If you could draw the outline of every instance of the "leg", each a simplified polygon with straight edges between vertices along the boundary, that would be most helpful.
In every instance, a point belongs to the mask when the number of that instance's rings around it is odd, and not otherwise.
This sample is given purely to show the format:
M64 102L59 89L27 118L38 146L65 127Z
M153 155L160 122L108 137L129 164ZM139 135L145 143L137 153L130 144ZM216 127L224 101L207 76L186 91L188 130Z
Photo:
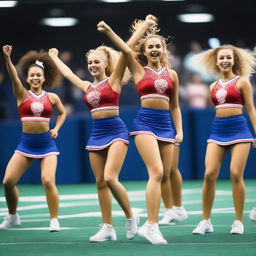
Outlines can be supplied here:
M126 235L128 239L132 239L136 236L138 228L139 218L135 216L133 216L127 192L118 179L119 175L121 169L127 152L128 146L122 142L117 141L110 146L108 150L107 160L105 165L104 174L104 178L113 195L123 210L127 218L126 223L126 227L127 231Z
M218 176L221 164L224 158L225 154L225 148L213 143L209 143L207 146L205 161L205 165L206 167L203 186L202 193L203 215L203 219L192 232L194 234L200 234L202 235L208 232L213 232L213 227L210 220L211 212L216 190L216 180Z
M135 143L138 150L147 168L149 179L147 184L146 193L146 199L148 215L148 222L151 224L158 222L158 216L160 204L161 194L161 182L163 175L163 166L161 158L157 141L153 136L149 135L136 135L135 138Z
M112 224L112 201L110 191L104 179L104 170L106 162L107 156L107 150L101 150L99 151L93 151L89 152L90 162L93 171L96 179L96 181L98 196L99 201L101 210L103 223Z
M163 184L162 187L162 196L163 200L166 210L163 219L159 221L160 226L161 225L167 225L171 223L169 222L180 222L186 219L187 219L188 215L185 209L182 205L182 177L178 169L179 151L180 150L179 146L173 146L172 157L171 170L169 176L166 177L167 180L168 178L167 186L166 184L167 189L163 190ZM161 154L163 160L165 154ZM166 154L166 158L168 158L168 154ZM169 164L167 160L167 165Z
M241 221L242 223L243 217L243 213L245 197L245 186L243 178L244 171L251 146L250 143L238 143L240 144L235 144L231 149L231 158L230 171L232 186L232 192L234 205L236 213L236 215L235 219Z
M167 177L165 178L169 180L169 186L167 189L168 184L163 190L163 185L162 186L162 197L165 207L165 208L170 209L174 206L182 207L182 194L181 196L182 189L182 177L178 169L179 151L180 150L179 146L174 146L173 152L172 155L172 161L170 174L169 178ZM162 183L163 184L163 180Z
M9 214L16 214L17 207L18 203L19 193L17 188L16 185L20 178L30 165L33 159L25 157L19 154L14 154L10 160L7 166L5 174L3 181L3 183L5 194L7 204L9 212Z
M126 218L131 218L132 216L131 208L127 193L125 189L119 181L118 178L120 172L127 152L127 145L121 142L115 142L109 147L108 151L107 160L105 165L104 174L104 180L105 180L113 195L123 210L126 216Z
M211 212L216 190L216 180L218 176L221 164L224 159L225 153L225 148L216 144L210 142L207 146L205 161L205 165L206 167L203 186L202 193L203 215L203 219L209 219L211 215Z
M178 166L180 147L178 146L174 146L174 152L172 168L170 175L171 186L172 194L173 205L179 207L183 206L182 205L182 177L180 172L178 168Z
M58 217L59 201L58 191L55 183L55 179L57 164L57 156L53 155L51 155L44 158L41 161L41 178L44 189L45 190L46 198L48 206L51 219L56 218Z
M159 142L159 145L160 153L163 165L163 178L161 184L161 193L164 204L166 209L171 209L173 205L172 200L172 195L170 179L170 175L172 167L173 162L174 146L173 144L164 142Z
M104 179L104 170L106 163L107 157L107 153L108 149L97 151L93 151L89 152L91 166L95 176L99 201L101 210L103 224L100 230L94 235L89 238L90 242L102 242L110 240L115 240L117 239L115 231L112 225L112 200L110 190L107 185Z

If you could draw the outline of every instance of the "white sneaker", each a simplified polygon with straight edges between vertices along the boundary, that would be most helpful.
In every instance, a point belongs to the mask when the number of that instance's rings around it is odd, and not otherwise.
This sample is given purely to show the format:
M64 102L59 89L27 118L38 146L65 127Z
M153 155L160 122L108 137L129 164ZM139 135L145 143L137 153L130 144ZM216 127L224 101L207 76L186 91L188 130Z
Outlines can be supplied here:
M50 224L49 231L52 232L59 232L60 230L60 226L57 218L53 218L50 220Z
M254 206L250 212L249 214L249 218L253 221L256 221L256 206Z
M229 232L232 234L243 234L244 232L244 226L242 222L238 220L235 220L232 225L231 227L232 227L231 231Z
M111 224L103 224L99 226L101 226L101 229L94 235L89 238L89 241L92 242L100 242L109 241L113 240L113 241L117 240L116 234L115 230Z
M134 216L132 217L128 219L127 219L126 223L126 227L127 231L126 235L128 239L132 239L136 236L138 229L138 227L140 220L138 216Z
M166 209L164 216L158 223L160 225L168 225L175 224L175 221L176 223L178 218L179 218L174 209L172 208L170 209Z
M178 217L176 220L178 222L180 222L186 220L188 218L188 214L184 207L183 206L179 207L175 206L173 208L175 212Z
M146 222L143 226L139 228L138 233L140 236L145 238L151 243L155 245L163 245L167 244L167 242L163 237L159 229L159 227L157 223L151 224L147 223L149 222L147 220Z
M202 220L192 232L194 234L200 234L202 235L206 233L210 233L214 231L212 224L210 219L206 220Z
M13 215L9 214L5 217L3 222L0 225L0 229L8 229L12 227L13 226L17 226L21 225L21 223L19 215L17 213Z

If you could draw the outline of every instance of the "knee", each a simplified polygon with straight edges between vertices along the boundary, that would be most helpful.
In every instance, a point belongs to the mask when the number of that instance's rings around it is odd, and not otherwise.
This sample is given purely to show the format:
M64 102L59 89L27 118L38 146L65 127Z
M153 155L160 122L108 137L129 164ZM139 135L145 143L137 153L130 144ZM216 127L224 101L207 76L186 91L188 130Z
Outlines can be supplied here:
M212 182L216 181L218 175L218 171L216 170L206 170L204 178L205 182Z
M152 179L157 182L162 182L163 176L163 168L160 166L154 166L156 167L151 167L150 170L149 175L150 179Z
M104 181L104 177L96 177L96 185L98 189L99 190L105 188L107 185L105 179Z
M114 186L113 185L117 180L117 179L108 175L105 175L104 178L105 181L108 187Z
M11 179L7 178L4 178L2 183L5 190L6 189L10 189L14 187L15 187L16 183Z
M55 182L54 182L53 178L47 176L43 176L42 179L42 183L45 188L49 189L55 186Z
M238 171L234 169L231 169L230 172L230 178L233 184L234 183L238 183L243 179L243 175Z
M163 174L162 177L162 181L160 182L165 183L170 182L170 177L169 173L167 174Z

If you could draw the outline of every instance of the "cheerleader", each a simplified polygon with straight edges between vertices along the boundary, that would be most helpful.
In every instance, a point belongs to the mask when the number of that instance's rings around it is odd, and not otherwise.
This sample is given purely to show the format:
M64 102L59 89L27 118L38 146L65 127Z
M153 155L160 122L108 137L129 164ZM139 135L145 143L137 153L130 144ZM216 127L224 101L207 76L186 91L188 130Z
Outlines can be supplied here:
M54 140L58 136L58 132L65 120L66 114L63 104L57 95L53 93L48 93L42 89L46 86L51 87L60 82L60 74L56 66L46 52L42 52L30 51L20 59L19 66L23 74L26 78L26 82L29 89L25 89L21 81L18 76L16 69L11 60L12 45L4 45L3 51L7 67L13 86L13 92L16 99L18 108L22 123L22 132L20 142L17 147L14 154L8 163L3 181L4 190L9 213L0 226L0 229L7 229L21 224L20 218L17 212L19 193L16 184L35 158L40 159L41 171L41 177L45 192L50 215L50 231L60 231L60 226L58 220L58 214L59 204L58 191L55 184L55 177L57 165L57 155L60 154ZM49 125L50 119L52 112L52 107L55 107L59 114L54 128L50 130Z
M133 215L130 204L127 192L118 179L127 151L129 142L129 134L126 126L119 116L119 101L121 90L121 85L124 84L129 76L125 73L127 56L127 52L118 53L110 47L101 46L97 48L90 50L86 55L88 66L88 70L93 77L93 82L83 81L72 72L58 57L58 50L54 48L49 50L49 54L58 67L61 73L76 86L84 92L84 101L90 110L92 117L92 131L88 142L86 148L89 152L90 163L96 179L98 195L102 216L102 224L100 230L88 239L92 242L102 242L110 240L117 240L116 233L112 223L112 211L111 192L124 211L126 218L126 235L128 239L133 239L137 233L139 218ZM98 31L108 34L108 27L104 22L98 23Z
M158 213L160 205L161 191L161 183L163 174L169 177L172 161L171 157L173 152L173 142L181 143L183 136L182 132L181 117L178 101L178 79L176 73L168 68L168 57L166 51L166 46L164 38L154 33L144 39L139 52L140 56L136 56L133 52L110 28L111 33L107 34L110 38L123 52L127 52L129 56L127 64L137 85L138 92L141 97L142 106L136 118L130 135L135 137L135 143L147 167L149 175L149 181L147 186L146 197L148 213L148 221L138 230L138 234L148 240L153 244L167 244L160 231L158 225ZM155 17L149 14L146 20L130 39L128 43L131 47L138 42L145 32L156 25ZM175 126L177 133L176 135L172 124L169 109L173 112ZM143 67L144 63L148 66ZM140 57L144 58L141 61Z
M255 58L247 51L231 45L224 45L217 48L206 51L194 58L204 65L208 72L219 76L219 79L210 85L211 98L216 110L216 115L213 121L207 147L205 159L205 173L202 191L202 197L203 213L202 220L193 231L193 234L203 234L214 231L210 218L216 189L216 180L218 176L220 168L227 150L231 151L230 173L230 177L232 185L232 193L235 212L235 218L231 227L230 234L243 234L244 230L243 221L243 213L245 197L245 186L243 176L251 144L255 147L255 140L248 127L247 121L243 113L243 106L244 106L250 119L254 132L256 131L256 114L254 106L252 87L248 79L252 72L256 64Z

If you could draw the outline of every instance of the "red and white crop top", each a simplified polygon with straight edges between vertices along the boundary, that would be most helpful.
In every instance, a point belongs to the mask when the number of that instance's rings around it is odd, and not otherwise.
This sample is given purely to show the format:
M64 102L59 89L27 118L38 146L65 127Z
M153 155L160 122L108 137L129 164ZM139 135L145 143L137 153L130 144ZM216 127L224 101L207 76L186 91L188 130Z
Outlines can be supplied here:
M19 106L18 109L22 122L33 121L45 122L49 122L52 111L52 105L48 96L46 92L42 91L39 95L34 94L33 92L29 90L25 99Z
M91 111L91 113L99 111L108 110L118 110L119 108L119 102L120 94L114 91L111 87L108 82L108 78L105 79L96 84L90 84L89 88L86 91L84 95L84 102L88 107Z
M167 68L162 68L161 70L157 71L147 66L144 67L145 73L145 74L143 78L137 83L137 91L140 97L140 99L153 98L163 99L169 102L171 96L173 92L173 82L171 77Z
M230 81L223 82L219 79L216 83L211 93L211 97L212 101L216 108L233 108L231 107L238 108L242 108L244 103L243 95L241 93L238 88L236 84L240 77L241 76L235 76L235 77L229 80Z

